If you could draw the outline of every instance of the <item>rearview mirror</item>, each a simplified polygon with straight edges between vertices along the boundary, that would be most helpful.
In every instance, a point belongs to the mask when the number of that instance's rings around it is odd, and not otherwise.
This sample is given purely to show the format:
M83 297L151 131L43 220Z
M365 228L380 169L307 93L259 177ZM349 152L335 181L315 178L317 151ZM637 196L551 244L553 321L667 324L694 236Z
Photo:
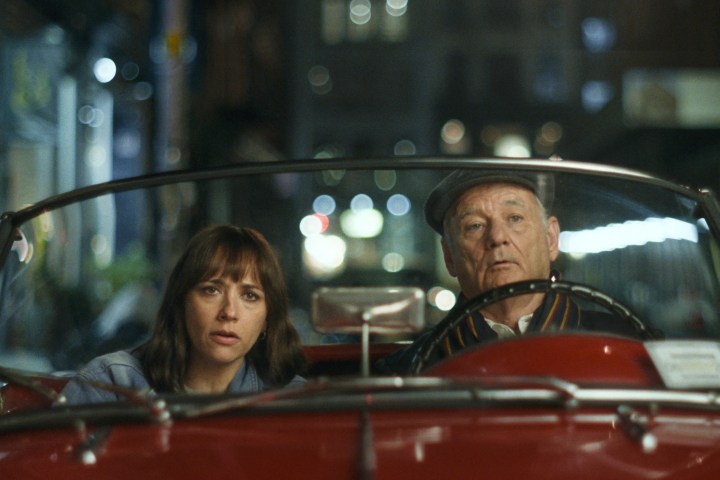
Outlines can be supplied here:
M312 303L312 320L314 328L320 333L341 333L362 335L362 372L366 377L369 373L369 333L410 333L422 330L425 322L424 307L425 292L415 287L323 287L313 292Z
M424 326L424 293L421 289L413 287L323 287L314 292L312 300L312 319L314 328L321 333L338 333L361 334L365 326L369 326L370 333L408 333L420 331Z

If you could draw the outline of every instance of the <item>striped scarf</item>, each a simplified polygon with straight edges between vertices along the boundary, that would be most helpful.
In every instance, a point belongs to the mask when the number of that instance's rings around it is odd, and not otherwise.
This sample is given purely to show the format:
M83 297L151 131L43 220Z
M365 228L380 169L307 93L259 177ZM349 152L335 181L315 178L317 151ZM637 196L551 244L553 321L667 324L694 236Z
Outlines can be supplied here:
M542 306L535 311L525 333L539 333L581 328L581 312L577 304L567 296L553 292L549 292L545 296ZM449 356L465 348L498 339L498 335L488 324L480 312L476 311L466 317L464 321L460 322L453 332L444 339L443 346L443 355Z

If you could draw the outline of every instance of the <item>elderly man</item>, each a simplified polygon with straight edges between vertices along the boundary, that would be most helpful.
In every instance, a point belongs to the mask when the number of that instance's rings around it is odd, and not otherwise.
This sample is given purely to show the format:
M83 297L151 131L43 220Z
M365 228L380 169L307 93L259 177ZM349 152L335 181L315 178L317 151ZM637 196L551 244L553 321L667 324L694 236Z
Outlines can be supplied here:
M550 200L552 190L542 176L479 173L472 170L459 170L446 177L431 193L426 203L426 218L431 227L440 234L445 263L449 273L458 279L462 294L462 300L470 299L493 288L521 280L550 278L551 262L557 258L560 226L556 217L548 216L541 199ZM517 297L497 303L482 313L485 321L499 337L503 337L526 332L533 315L542 304L543 294Z
M448 272L458 280L461 291L459 298L460 304L484 292L509 283L533 279L548 279L557 274L551 270L551 262L558 257L560 225L557 218L548 214L546 208L553 200L553 183L546 175L508 172L491 172L467 169L453 172L438 184L428 197L425 207L426 220L433 229L440 234L444 261ZM454 333L447 337L435 361L452 354L463 348L493 340L526 333L579 328L595 329L595 325L582 323L579 307L566 296L554 293L517 296L495 303L481 312L476 312L459 325ZM376 366L379 371L386 373L406 373L419 344L425 337L420 337L412 346L379 361Z

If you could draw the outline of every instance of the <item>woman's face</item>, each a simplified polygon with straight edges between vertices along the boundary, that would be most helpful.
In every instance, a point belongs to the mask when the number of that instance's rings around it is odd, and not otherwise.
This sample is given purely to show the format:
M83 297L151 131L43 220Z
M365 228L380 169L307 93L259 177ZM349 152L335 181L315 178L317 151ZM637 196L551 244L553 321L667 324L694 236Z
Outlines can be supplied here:
M214 277L199 283L192 288L186 296L185 315L186 328L190 339L190 369L208 371L219 368L224 369L233 368L237 370L242 364L244 357L257 341L266 324L267 306L265 293L260 283L250 271L239 281L235 282L230 276Z

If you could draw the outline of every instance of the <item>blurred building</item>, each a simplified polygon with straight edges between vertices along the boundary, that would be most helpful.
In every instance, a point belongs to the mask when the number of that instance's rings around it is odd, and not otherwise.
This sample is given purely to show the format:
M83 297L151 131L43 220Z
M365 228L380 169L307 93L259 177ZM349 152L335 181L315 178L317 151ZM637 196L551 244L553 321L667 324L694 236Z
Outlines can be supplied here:
M156 92L154 77L149 67L147 45L150 30L149 15L143 2L124 2L121 10L106 2L43 2L7 0L0 7L0 123L0 179L1 185L0 206L3 210L16 209L47 196L83 185L146 172L150 169L152 141L155 113L153 97Z
M292 95L291 152L294 156L334 155L455 154L561 157L630 166L688 180L694 175L707 182L709 170L717 173L716 160L720 154L720 31L715 27L720 19L720 4L713 1L652 1L498 0L441 2L404 0L322 0L298 2L292 17L296 41L289 75Z
M454 0L450 2L427 0L4 0L0 6L0 209L14 209L45 196L77 186L145 172L233 161L325 156L466 154L546 157L551 155L630 166L691 182L718 184L720 141L720 5L716 0Z

